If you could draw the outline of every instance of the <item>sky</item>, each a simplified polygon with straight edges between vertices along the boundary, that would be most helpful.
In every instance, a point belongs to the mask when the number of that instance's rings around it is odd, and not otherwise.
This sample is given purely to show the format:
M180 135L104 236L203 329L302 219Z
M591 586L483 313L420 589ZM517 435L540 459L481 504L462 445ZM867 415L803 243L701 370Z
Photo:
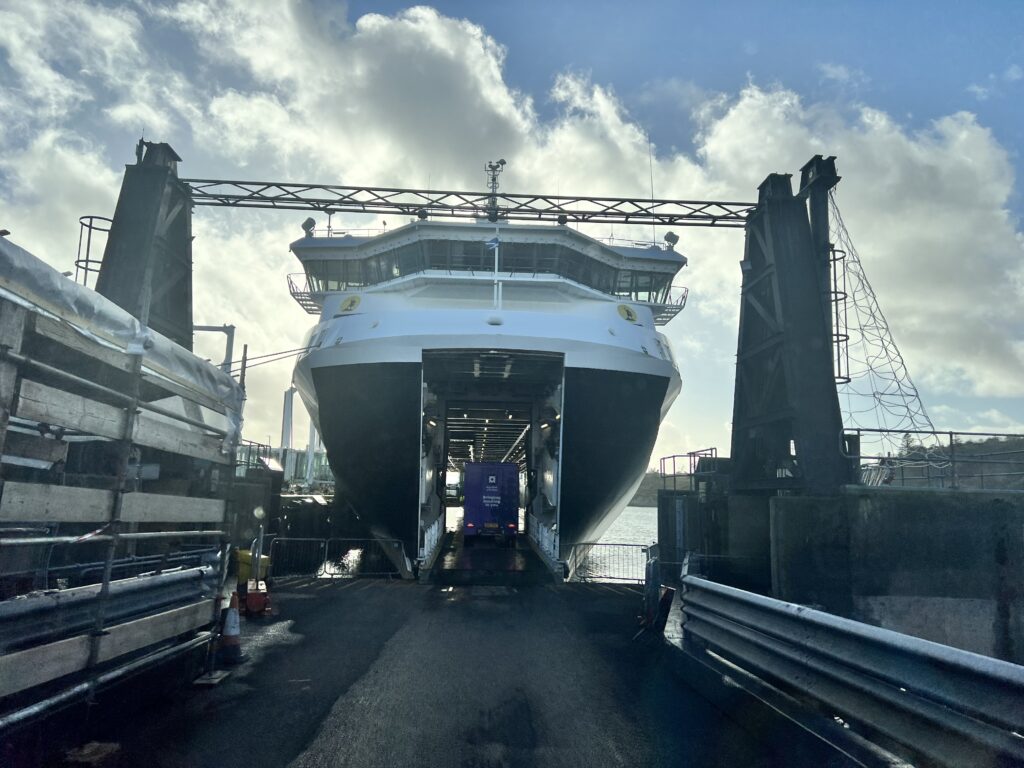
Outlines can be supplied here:
M757 185L771 172L795 173L814 154L836 155L842 177L835 196L887 322L934 424L941 429L1024 432L1024 240L1021 174L1024 169L1024 2L901 2L563 2L443 2L427 7L395 2L276 2L249 0L103 3L0 0L0 223L11 239L62 271L73 268L81 214L111 215L124 169L140 136L170 143L182 157L181 176L480 190L485 161L506 158L505 191L647 197L653 168L655 197L755 201ZM285 276L299 267L287 249L306 214L200 208L194 213L195 323L234 324L253 356L297 347L313 320L288 295ZM665 328L680 366L684 389L662 428L654 457L713 446L728 450L743 233L687 229L678 244L691 263L676 280L690 289L689 306ZM262 442L279 440L282 396L290 381L292 363L285 361L250 371L245 436ZM199 353L220 361L222 337L196 336ZM333 224L373 228L380 221L355 215ZM295 434L305 435L306 415L298 414ZM617 228L616 237L649 234Z

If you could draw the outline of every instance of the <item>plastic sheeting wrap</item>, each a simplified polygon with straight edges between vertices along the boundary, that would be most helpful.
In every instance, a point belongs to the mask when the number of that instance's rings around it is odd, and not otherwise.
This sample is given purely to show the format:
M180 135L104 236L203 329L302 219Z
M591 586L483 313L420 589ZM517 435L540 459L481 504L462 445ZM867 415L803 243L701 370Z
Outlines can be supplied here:
M224 449L227 453L236 445L240 435L244 391L231 376L149 328L144 328L134 316L93 290L77 284L25 250L4 238L0 238L0 296L32 310L58 319L86 337L129 354L143 353L143 369L148 375L172 381L198 391L224 405L228 425Z

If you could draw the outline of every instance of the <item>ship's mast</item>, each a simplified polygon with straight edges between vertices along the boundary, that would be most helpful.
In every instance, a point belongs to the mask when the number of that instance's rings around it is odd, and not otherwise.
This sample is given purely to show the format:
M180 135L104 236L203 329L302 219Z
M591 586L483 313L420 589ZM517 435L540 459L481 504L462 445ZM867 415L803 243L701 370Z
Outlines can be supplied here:
M490 162L485 165L490 193L488 204L488 220L495 224L495 234L493 240L487 244L494 252L494 305L495 309L501 310L501 286L499 278L499 262L500 238L498 224L499 217L498 204L498 194L499 184L498 177L503 170L506 162L503 158L495 162Z

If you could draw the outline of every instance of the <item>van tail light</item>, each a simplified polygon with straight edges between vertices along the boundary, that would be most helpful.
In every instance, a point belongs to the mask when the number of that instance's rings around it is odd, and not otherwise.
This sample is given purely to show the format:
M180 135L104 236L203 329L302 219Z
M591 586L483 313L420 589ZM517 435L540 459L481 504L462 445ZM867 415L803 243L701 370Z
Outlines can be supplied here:
M470 522L471 523L467 523L466 526L468 528L475 528L475 524Z
M511 523L506 527L513 529L516 528L516 525Z

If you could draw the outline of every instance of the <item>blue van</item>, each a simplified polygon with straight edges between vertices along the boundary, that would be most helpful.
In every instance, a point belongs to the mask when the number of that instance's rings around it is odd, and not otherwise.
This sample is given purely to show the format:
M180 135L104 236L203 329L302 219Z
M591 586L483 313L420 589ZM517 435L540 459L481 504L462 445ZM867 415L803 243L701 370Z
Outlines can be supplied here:
M519 507L519 467L516 463L468 462L464 466L464 520L463 524L465 541L467 545L481 536L493 536L505 541L513 541L518 529Z

